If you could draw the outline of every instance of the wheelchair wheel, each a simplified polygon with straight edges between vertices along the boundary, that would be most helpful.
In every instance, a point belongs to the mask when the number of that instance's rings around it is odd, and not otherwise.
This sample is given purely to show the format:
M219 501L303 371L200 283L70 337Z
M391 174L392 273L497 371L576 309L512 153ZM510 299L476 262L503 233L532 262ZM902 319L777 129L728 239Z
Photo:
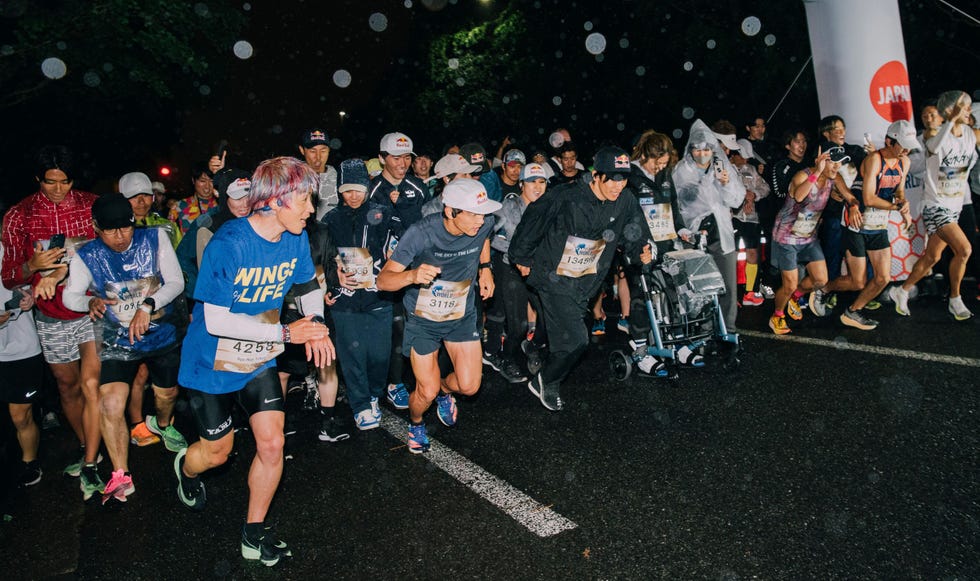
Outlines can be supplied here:
M615 350L610 353L608 360L608 364L614 380L619 381L626 381L631 375L633 371L633 361L630 355L621 350Z

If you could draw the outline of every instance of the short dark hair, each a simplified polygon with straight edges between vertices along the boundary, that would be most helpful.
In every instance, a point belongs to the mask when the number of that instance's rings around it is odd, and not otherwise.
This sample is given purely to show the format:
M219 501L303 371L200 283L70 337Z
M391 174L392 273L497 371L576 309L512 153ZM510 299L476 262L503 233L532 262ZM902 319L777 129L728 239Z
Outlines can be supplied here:
M783 146L788 146L797 135L802 133L809 142L809 138L803 130L799 128L792 128L787 130L782 133L780 141Z
M818 127L818 133L821 135L832 130L835 123L839 121L846 129L846 123L843 118L837 115L832 115L824 117L820 121Z
M570 141L566 141L559 147L558 152L559 156L564 153L569 152L578 153L577 147L574 142Z
M74 168L74 155L65 145L48 145L41 148L37 154L36 161L35 177L39 180L44 179L45 175L48 170L56 169L61 171L66 175L69 180L73 180Z
M208 177L213 179L214 175L210 170L207 162L199 161L192 164L191 169L191 180L196 181L202 174Z

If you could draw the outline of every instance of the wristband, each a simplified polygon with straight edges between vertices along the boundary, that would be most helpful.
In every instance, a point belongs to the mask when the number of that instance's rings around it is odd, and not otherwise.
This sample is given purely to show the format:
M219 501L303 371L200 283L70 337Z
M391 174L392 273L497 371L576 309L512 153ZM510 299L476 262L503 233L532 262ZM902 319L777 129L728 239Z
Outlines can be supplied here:
M818 179L817 175L812 173L808 176L807 181L811 183L816 183Z
M284 344L291 342L291 337L290 330L288 325L281 325L281 337Z
M152 315L153 311L152 307L144 303L139 306L138 309L143 312L147 313L148 315Z
M478 269L492 269L492 264L489 262L482 262L484 263L480 263Z

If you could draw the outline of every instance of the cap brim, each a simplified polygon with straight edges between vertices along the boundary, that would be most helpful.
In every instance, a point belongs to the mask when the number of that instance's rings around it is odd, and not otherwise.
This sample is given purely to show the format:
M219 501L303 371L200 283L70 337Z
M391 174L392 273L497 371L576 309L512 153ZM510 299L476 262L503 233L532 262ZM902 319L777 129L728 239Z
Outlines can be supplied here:
M358 191L363 193L367 193L367 187L363 185L359 184L344 184L339 186L338 187L338 192L341 193L348 191Z
M896 140L902 147L911 151L912 150L920 149L921 146L917 139L911 138L896 138Z
M143 194L152 196L155 194L151 192L138 192L128 193L120 192L126 199L130 199L139 195Z
M454 208L456 209L469 212L474 214L487 215L495 212L502 208L502 203L492 200L488 200L476 208ZM447 205L447 207L453 208L455 207Z
M629 176L629 172L611 172L606 174L607 178L613 181L623 181L627 180Z

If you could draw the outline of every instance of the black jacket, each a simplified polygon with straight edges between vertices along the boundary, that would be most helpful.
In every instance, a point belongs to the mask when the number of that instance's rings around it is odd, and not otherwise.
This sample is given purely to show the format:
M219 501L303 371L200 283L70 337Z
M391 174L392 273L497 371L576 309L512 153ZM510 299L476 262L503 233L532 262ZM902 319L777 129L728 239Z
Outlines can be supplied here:
M392 220L390 202L388 207L368 201L358 208L353 209L343 203L322 217L323 225L334 245L333 255L328 258L336 282L336 267L337 247L364 247L369 250L374 261L374 272L376 277L386 261L385 254L392 237L397 238L401 233L400 224ZM382 302L391 303L392 299L391 293L365 289L352 290L339 287L335 284L330 291L339 300L330 308L334 310L365 312L384 306Z
M629 188L625 188L616 201L600 201L584 179L550 190L527 209L512 238L508 254L511 264L528 266L532 269L527 282L540 291L569 295L583 305L597 291L612 262L617 246L622 246L627 256L636 263L648 237L648 229L637 200ZM606 244L596 263L596 273L576 278L556 274L569 235L591 240L606 240Z

